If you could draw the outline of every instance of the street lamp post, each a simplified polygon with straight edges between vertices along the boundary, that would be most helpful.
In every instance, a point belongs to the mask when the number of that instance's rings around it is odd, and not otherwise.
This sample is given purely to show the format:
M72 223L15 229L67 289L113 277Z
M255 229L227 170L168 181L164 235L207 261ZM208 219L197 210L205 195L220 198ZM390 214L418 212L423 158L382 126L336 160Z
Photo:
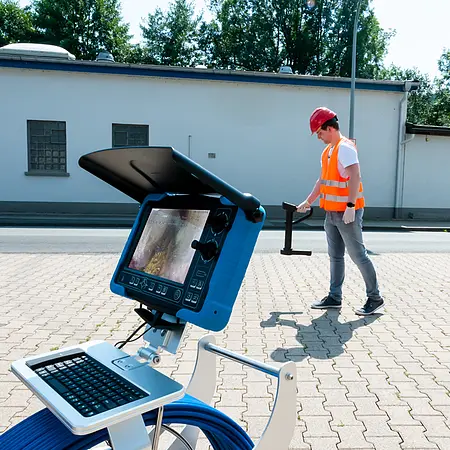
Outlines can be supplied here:
M354 139L354 111L355 94L356 62L356 54L357 36L357 32L358 22L361 5L362 0L358 0L356 12L354 21L353 38L352 57L351 80L350 112L349 137L349 138Z

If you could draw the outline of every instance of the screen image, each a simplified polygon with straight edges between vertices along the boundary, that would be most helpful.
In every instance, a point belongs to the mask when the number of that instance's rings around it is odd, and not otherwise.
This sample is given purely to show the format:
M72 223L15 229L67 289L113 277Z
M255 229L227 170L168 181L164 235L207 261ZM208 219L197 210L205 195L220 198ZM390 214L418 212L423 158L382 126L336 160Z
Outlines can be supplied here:
M146 224L128 267L143 272L183 284L189 270L195 251L191 246L192 240L199 240L209 215L209 210L165 209L153 208Z

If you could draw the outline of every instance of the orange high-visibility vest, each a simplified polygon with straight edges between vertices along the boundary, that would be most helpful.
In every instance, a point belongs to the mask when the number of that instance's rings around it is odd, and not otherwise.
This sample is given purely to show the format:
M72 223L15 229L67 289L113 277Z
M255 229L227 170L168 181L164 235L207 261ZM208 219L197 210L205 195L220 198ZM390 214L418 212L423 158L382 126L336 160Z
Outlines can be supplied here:
M338 167L338 159L339 145L344 139L343 137L336 145L330 157L329 152L331 144L326 147L322 154L322 166L320 192L320 207L327 211L335 211L340 212L345 211L347 206L349 191L348 183L349 177L344 178L340 175ZM365 204L363 193L363 189L362 182L360 182L359 191L355 204L355 209L363 208Z

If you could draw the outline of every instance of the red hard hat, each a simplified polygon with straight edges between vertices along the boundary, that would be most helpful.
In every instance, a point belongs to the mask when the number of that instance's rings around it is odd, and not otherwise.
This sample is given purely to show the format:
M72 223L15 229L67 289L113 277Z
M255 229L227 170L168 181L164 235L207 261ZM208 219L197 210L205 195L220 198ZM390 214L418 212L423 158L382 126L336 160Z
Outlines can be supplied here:
M325 107L317 107L313 112L310 117L310 128L312 134L316 133L325 122L336 117L336 113L329 109Z

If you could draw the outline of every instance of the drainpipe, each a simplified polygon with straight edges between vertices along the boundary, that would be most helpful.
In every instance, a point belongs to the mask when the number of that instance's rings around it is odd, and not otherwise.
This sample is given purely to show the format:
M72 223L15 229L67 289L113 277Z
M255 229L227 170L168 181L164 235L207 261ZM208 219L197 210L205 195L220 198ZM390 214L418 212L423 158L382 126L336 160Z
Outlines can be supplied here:
M419 82L410 81L406 81L404 85L404 95L400 101L399 108L398 138L397 145L396 171L395 188L394 211L394 219L400 219L400 210L402 206L403 200L404 177L405 163L405 144L413 139L414 135L411 139L405 140L404 137L404 133L407 103L408 93L419 88L420 84Z

